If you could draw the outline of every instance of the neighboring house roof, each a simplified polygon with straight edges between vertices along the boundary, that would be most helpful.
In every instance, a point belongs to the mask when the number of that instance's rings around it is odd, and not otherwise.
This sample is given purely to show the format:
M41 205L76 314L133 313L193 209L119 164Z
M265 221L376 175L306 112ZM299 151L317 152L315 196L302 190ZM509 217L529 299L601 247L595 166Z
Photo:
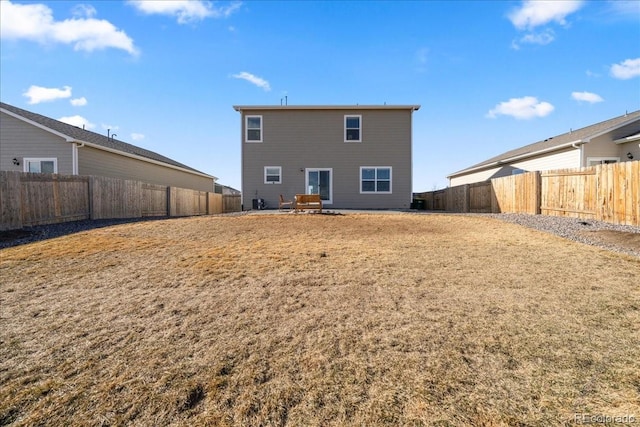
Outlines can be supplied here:
M217 178L197 170L164 156L149 150L103 135L90 131L32 112L1 102L0 103L0 111L19 119L30 123L45 130L49 131L65 139L69 142L83 143L96 148L118 153L130 157L134 157L139 159L163 164L170 167L183 170L187 172L214 179L218 179Z
M265 106L253 105L251 106L232 106L236 111L249 110L404 110L409 109L416 112L420 107L420 105L269 105Z
M509 151L447 176L447 178L455 177L479 170L486 169L506 163L527 158L562 149L570 146L583 144L594 138L621 127L640 119L640 110L633 112L579 129L575 130ZM614 141L618 143L627 142L627 138L624 138ZM627 136L631 141L635 139L633 135Z

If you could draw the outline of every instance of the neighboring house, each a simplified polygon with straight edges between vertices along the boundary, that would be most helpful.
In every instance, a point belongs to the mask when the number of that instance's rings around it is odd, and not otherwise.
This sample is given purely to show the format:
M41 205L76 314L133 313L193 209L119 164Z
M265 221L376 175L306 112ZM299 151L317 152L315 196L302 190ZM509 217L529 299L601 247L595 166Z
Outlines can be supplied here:
M454 186L485 181L495 178L530 171L538 171L581 167L604 163L610 163L640 159L640 110L553 137L507 152L465 169L449 175L450 186Z
M251 209L254 199L263 199L268 207L277 207L280 195L290 200L297 194L320 194L325 208L390 209L409 208L412 200L412 112L420 109L419 105L377 105L373 106L233 106L241 114L242 162L242 193L244 209Z
M156 153L121 141L114 138L99 134L0 102L0 170L78 175L94 175L142 181L148 183L213 192L216 178Z
M242 193L240 191L232 187L216 183L215 186L215 193L226 195L231 195L238 196Z

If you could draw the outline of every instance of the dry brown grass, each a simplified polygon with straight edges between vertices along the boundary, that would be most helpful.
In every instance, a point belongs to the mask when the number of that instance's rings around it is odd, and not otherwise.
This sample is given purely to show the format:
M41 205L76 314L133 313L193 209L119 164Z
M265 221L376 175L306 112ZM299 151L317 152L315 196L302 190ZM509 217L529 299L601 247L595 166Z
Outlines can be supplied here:
M31 425L543 425L573 424L576 413L640 416L640 260L591 247L486 217L410 215L273 215L195 218L130 224L91 231L0 251L0 424Z

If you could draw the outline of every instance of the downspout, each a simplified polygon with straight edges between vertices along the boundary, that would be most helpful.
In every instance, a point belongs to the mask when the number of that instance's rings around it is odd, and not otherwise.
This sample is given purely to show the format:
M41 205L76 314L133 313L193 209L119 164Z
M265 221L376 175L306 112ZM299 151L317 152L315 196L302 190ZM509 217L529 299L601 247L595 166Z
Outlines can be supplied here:
M74 175L78 175L79 173L79 165L78 148L81 148L85 146L84 142L80 143L79 142L75 142L73 143L72 144L72 174Z
M580 150L579 157L580 155L579 163L579 167L583 167L585 162L584 161L584 151L582 148L583 145L589 141L587 140L588 141L581 140L583 141L577 141L571 144L571 147L575 149L579 149Z

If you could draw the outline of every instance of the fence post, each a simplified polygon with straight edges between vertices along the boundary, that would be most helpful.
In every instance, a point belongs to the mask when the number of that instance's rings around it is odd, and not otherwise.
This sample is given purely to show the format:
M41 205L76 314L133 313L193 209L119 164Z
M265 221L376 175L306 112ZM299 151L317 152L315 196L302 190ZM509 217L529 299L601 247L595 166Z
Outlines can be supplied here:
M535 191L534 200L534 215L541 215L542 198L541 171L534 171L534 193Z
M463 188L463 201L462 212L465 213L469 213L470 211L470 184L465 184Z

